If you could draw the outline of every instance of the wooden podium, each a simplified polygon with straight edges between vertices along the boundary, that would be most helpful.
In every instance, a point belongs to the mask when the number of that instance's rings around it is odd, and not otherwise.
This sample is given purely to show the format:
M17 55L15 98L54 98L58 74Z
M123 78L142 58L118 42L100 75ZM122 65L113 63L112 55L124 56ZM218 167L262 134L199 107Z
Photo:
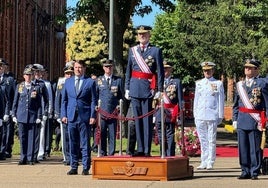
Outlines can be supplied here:
M121 180L153 180L164 181L180 179L193 177L193 167L189 165L189 159L187 156L177 157L179 156L162 158L158 156L146 157L131 157L127 155L123 156L114 156L94 157L92 160L92 173L93 179L98 179Z

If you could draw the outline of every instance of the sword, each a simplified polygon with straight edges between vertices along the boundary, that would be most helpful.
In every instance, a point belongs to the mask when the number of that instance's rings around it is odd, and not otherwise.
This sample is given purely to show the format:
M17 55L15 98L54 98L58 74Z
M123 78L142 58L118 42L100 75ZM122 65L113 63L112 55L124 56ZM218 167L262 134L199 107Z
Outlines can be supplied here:
M266 121L267 121L266 117L266 113L267 112L263 111L261 113L261 120L262 132L262 136L260 148L263 150L265 146L266 142Z

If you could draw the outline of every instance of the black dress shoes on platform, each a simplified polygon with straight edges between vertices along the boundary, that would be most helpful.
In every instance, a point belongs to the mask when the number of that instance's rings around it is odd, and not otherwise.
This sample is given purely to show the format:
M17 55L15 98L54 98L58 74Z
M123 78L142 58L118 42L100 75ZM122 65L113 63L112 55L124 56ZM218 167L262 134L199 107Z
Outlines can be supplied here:
M66 175L77 175L78 174L77 169L72 169L66 173L68 174Z
M89 175L89 170L87 170L83 169L82 174L83 175Z
M142 152L135 152L133 156L135 157L144 156L146 155Z
M152 156L148 153L145 153L144 156L146 157L150 157Z

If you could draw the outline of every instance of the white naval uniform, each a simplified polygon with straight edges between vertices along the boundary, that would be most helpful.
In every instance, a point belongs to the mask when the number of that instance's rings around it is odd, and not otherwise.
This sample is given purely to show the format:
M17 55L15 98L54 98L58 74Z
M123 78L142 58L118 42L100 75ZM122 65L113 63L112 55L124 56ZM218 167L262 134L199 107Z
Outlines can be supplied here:
M45 140L46 138L46 134L45 129L46 131L46 126L51 126L53 125L49 125L48 119L43 119L41 123L40 134L39 148L38 155L37 159L42 161L44 159L46 146ZM50 82L45 80L43 80L47 89L48 93L48 100L49 98L48 105L48 115L52 114L54 104L53 99L52 87ZM47 118L49 118L48 116Z
M212 167L215 161L216 157L216 143L217 125L221 123L221 122L224 117L224 102L225 98L224 94L224 90L222 82L212 77L208 79L206 78L196 81L195 95L194 100L194 108L193 106L195 122L197 130L201 145L201 165L205 168L209 166Z

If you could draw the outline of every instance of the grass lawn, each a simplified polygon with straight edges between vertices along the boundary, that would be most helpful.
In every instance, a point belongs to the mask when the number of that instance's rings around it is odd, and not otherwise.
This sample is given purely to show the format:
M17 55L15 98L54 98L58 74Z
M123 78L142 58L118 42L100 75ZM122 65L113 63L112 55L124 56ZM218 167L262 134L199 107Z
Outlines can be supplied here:
M14 140L13 151L13 155L19 155L20 153L20 145L19 140L17 136L15 136ZM158 156L162 155L160 153L159 145L156 146L153 142L152 145L152 155L160 155ZM53 143L51 155L57 156L61 156L63 154L59 151L53 151L54 145L55 147L55 141L53 136ZM122 150L123 154L125 154L127 147L127 140L128 139L124 138L122 140ZM121 141L117 140L116 147L116 152L118 155L120 147L120 142ZM95 154L96 156L96 154L92 152L93 157ZM91 142L92 144L92 139Z

